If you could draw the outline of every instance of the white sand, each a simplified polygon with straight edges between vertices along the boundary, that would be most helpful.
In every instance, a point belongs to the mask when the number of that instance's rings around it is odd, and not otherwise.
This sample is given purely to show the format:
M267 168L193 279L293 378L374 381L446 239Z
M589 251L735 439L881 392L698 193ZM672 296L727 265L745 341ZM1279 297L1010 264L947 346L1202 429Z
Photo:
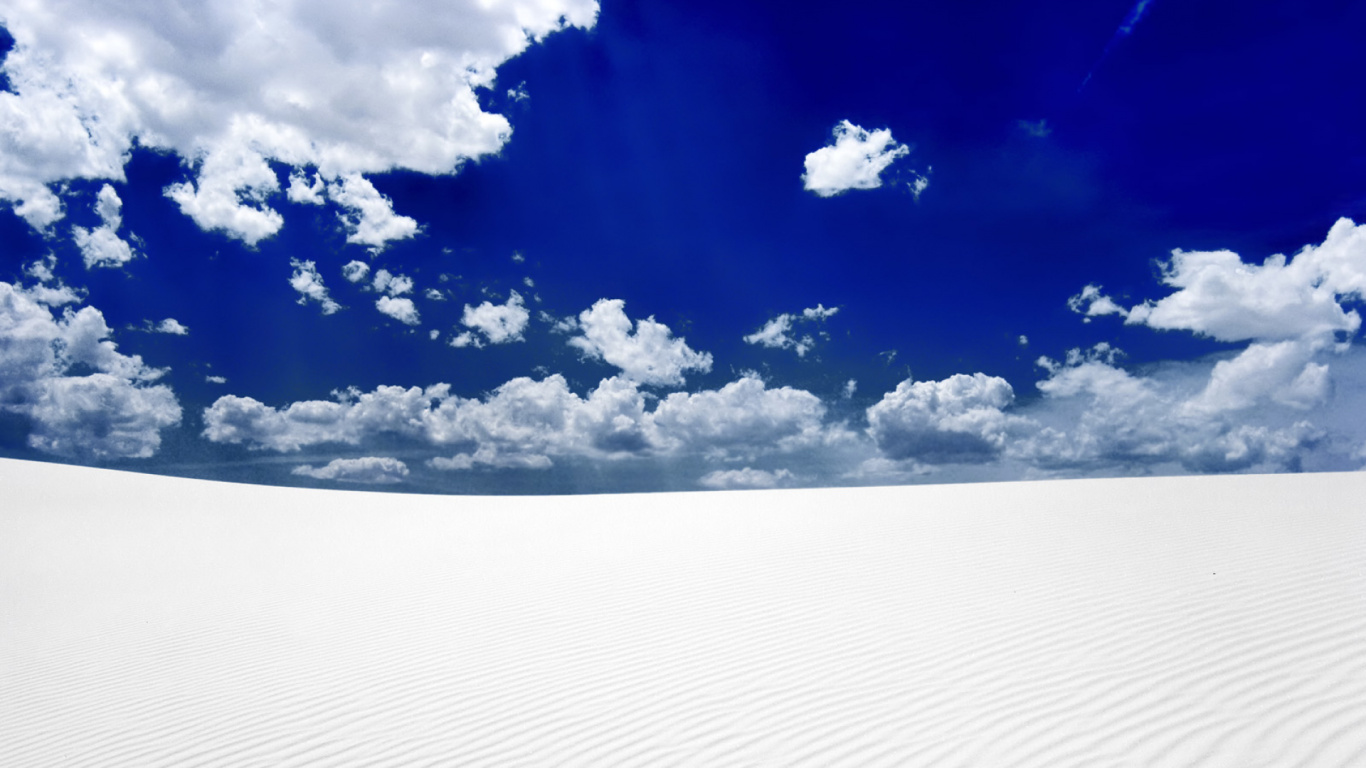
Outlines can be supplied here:
M526 499L410 496L239 486L0 460L0 766L616 766L1229 766L1366 766L1366 474L1064 482L846 490Z

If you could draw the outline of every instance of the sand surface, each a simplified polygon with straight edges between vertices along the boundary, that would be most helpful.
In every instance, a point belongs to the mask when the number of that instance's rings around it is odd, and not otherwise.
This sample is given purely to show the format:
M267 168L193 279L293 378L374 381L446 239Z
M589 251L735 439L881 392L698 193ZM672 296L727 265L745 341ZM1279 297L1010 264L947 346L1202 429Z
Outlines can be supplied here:
M848 490L745 492L527 499L411 496L241 486L0 460L0 766L1042 766L1366 766L1366 474L1078 481Z

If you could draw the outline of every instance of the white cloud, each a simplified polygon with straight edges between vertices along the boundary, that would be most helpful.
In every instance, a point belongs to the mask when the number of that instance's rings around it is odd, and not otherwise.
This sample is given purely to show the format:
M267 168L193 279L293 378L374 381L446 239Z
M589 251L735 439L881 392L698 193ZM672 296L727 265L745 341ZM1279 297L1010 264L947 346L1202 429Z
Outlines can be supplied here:
M461 322L472 330L461 333L451 341L452 346L460 347L471 346L482 347L486 341L492 344L501 344L522 341L531 315L524 305L523 298L514 289L504 304L498 305L486 301L475 307L465 304Z
M228 381L225 377L217 375L206 375L205 381L209 383L220 384L224 384Z
M386 293L393 298L413 292L414 282L407 276L392 274L385 269L380 269L375 274L372 286L375 291Z
M1203 367L1198 363L1186 364L1164 376L1137 376L1113 366L1113 356L1105 353L1071 354L1064 365L1047 361L1051 376L1038 384L1046 399L1029 413L1048 425L1010 446L1009 455L1044 468L1096 469L1128 471L1167 464L1198 472L1234 471L1250 469L1281 470L1294 467L1302 451L1318 442L1322 433L1304 420L1283 425L1234 422L1223 409L1206 407L1198 401Z
M324 195L327 186L317 174L313 174L310 182L302 172L296 170L290 174L288 187L286 191L287 199L292 202L305 204L320 205L324 203Z
M301 295L297 303L304 305L311 301L320 304L324 315L330 315L341 309L340 305L331 299L320 275L313 261L301 261L297 259L291 259L291 266L295 269L290 279L290 285Z
M1087 315L1120 314L1127 322L1165 330L1184 330L1226 342L1251 342L1235 357L1215 364L1203 392L1180 403L1186 413L1241 410L1268 401L1304 410L1325 401L1330 388L1329 366L1315 359L1329 349L1345 350L1362 324L1358 312L1345 308L1341 302L1366 297L1366 227L1342 218L1333 225L1322 245L1305 247L1291 260L1277 253L1259 265L1246 263L1231 251L1189 252L1176 250L1163 270L1163 283L1175 289L1169 296L1125 310L1091 284L1067 302L1072 309Z
M843 387L843 397L846 399L851 399L857 390L857 381L854 379L849 379Z
M1003 378L976 373L971 375L957 374L941 381L902 382L867 411L868 433L886 456L896 460L913 459L934 463L947 462L983 462L996 458L1005 446L1008 438L1031 429L1031 421L1003 412L1014 400L1013 388Z
M369 265L364 262L358 260L354 260L342 266L342 273L345 279L352 283L358 283L365 280L370 270Z
M188 335L189 329L174 318L165 318L154 327L155 332L174 335Z
M784 482L792 479L792 473L784 468L773 472L745 467L737 470L716 470L701 477L698 482L702 486L713 489L750 488L773 488Z
M823 425L824 406L814 394L788 388L768 389L758 378L748 375L716 391L671 394L651 413L639 384L619 375L602 380L585 398L574 393L558 373L538 381L524 377L512 379L481 399L453 396L447 383L423 388L380 387L371 392L345 391L332 401L301 401L276 409L251 398L229 395L218 398L204 413L204 436L214 442L242 444L252 449L291 452L310 446L328 444L359 445L379 435L394 435L455 452L428 462L437 469L466 470L482 467L546 468L562 457L600 459L688 454L712 458L753 458L775 452L784 453L850 441L851 435L840 425Z
M1132 308L1126 322L1161 329L1184 330L1230 342L1251 340L1274 341L1298 338L1331 338L1336 331L1354 335L1361 325L1358 313L1344 309L1338 299L1361 296L1366 287L1366 225L1358 227L1343 218L1333 228L1323 246L1305 248L1290 263L1281 255L1270 256L1261 266L1244 263L1238 255L1228 251L1204 252L1174 251L1171 261L1165 265L1163 283L1178 289L1167 297Z
M396 298L386 295L379 298L376 303L377 309L384 314L408 325L418 325L420 321L419 313L411 299L405 298Z
M87 268L102 267L120 267L132 259L134 255L131 246L116 234L122 223L121 200L112 186L105 184L98 193L95 210L102 220L102 225L92 230L77 226L73 228L74 239L81 252Z
M27 443L40 451L68 457L101 459L152 456L160 446L160 430L180 422L181 410L169 386L151 384L166 371L147 367L139 356L119 354L101 312L92 307L65 311L59 319L21 287L0 282L0 409L26 416L32 424ZM72 369L92 371L81 375L72 375Z
M624 312L624 300L600 299L589 309L580 314L578 320L582 335L571 338L568 343L582 351L586 357L603 360L621 369L625 376L642 384L659 385L680 385L684 383L684 372L690 370L711 371L712 359L710 353L700 353L689 348L683 338L673 338L669 328L650 317L636 322L632 332L632 322Z
M1067 304L1072 311L1085 315L1087 323L1093 317L1114 314L1124 317L1128 317L1128 311L1119 305L1110 297L1102 293L1099 285L1087 284L1080 293L1069 298Z
M818 303L817 307L804 309L800 314L788 313L781 314L769 320L756 332L743 337L744 342L771 348L792 348L801 358L816 345L815 339L810 333L797 336L791 332L797 323L822 322L838 312L839 307L827 308Z
M327 182L341 184L342 205L353 210L351 239L377 248L406 231L401 217L365 207L346 190L348 179L399 168L436 175L456 171L465 160L498 152L512 130L506 118L482 111L474 89L493 85L495 67L562 26L592 27L598 6L590 0L513 0L509 2L407 5L324 2L320 0L243 4L229 0L197 2L192 15L151 0L71 0L59 8L43 3L9 4L3 24L16 41L3 66L14 92L0 94L0 191L34 227L44 227L61 217L61 203L47 185L73 178L120 180L134 144L174 151L194 169L195 179L167 187L167 192L199 225L254 243L277 232L284 220L269 204L280 185L266 161L280 162L298 171L311 167Z
M634 383L615 377L603 381L586 399L573 394L562 376L554 375L540 381L520 377L503 384L483 400L454 397L444 383L423 389L383 386L370 393L341 392L337 401L302 401L277 410L251 398L223 396L204 412L205 436L215 442L244 444L251 448L290 452L312 445L336 443L355 445L378 434L396 434L434 446L457 446L456 456L433 463L439 469L467 469L476 466L550 466L550 455L608 456L647 453L658 445L645 411L645 400Z
M310 465L301 465L292 470L292 474L323 480L370 484L390 484L402 482L409 474L409 470L405 463L392 457L378 457L368 456L354 459L336 459L321 467L314 467Z
M348 231L347 242L369 246L375 251L382 250L389 241L410 238L416 234L418 228L415 219L395 214L389 199L378 192L370 181L359 174L352 173L342 176L340 183L328 184L327 189L330 198L348 210L349 214L338 214Z
M796 342L790 335L794 315L784 313L768 321L757 331L742 338L746 343L759 345L772 348L783 348L795 346ZM799 355L805 354L804 348L799 351Z
M922 195L930 185L930 181L928 173L932 168L925 174L913 173L914 179L907 184L912 193L914 199L917 203Z
M429 288L423 293L426 299L436 301L445 301L446 297L439 289L433 288Z
M675 451L698 452L717 458L751 458L773 451L786 452L825 444L844 436L837 430L833 431L824 424L825 407L818 397L808 392L787 387L770 389L755 375L747 374L717 390L708 390L692 393L672 393L660 402L653 414L653 422L662 440Z
M871 189L881 186L880 174L895 160L909 153L909 148L894 141L890 129L868 131L844 119L833 130L834 143L810 153L805 157L805 172L802 178L806 189L825 198L853 189Z
M826 308L819 304L814 308L807 308L803 310L802 315L807 320L825 320L839 312L839 307Z

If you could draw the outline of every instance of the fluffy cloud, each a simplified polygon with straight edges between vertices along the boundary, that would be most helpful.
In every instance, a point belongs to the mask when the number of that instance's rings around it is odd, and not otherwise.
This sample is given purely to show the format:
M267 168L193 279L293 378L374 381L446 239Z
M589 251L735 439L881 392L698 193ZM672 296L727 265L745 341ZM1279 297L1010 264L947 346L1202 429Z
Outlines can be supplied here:
M387 269L381 269L376 272L372 285L374 290L385 293L392 297L404 295L412 292L414 285L412 280L407 276L392 274ZM355 273L351 265L360 262L352 262L344 267L344 274L348 267Z
M898 460L913 459L934 463L951 462L983 462L996 458L1006 445L1007 438L1028 430L1032 422L1003 412L1014 400L1013 388L1004 379L975 372L971 375L958 374L941 381L901 382L896 389L867 410L868 432L885 456Z
M341 310L341 305L331 299L314 262L291 259L291 265L294 269L290 282L291 287L299 293L300 297L297 303L304 305L311 301L319 304L324 315L329 315Z
M531 317L520 294L514 290L504 304L498 305L486 301L475 307L465 304L461 323L472 330L461 333L452 339L451 345L457 347L473 346L482 347L484 343L499 344L524 341L523 334Z
M1291 261L1279 254L1269 257L1260 265L1246 263L1231 251L1191 252L1176 250L1163 270L1163 283L1175 289L1170 295L1125 310L1091 284L1068 302L1073 309L1089 316L1116 314L1126 317L1125 323L1165 330L1184 330L1226 342L1251 342L1237 357L1217 363L1202 394L1183 402L1184 409L1200 411L1240 410L1268 401L1305 409L1323 401L1329 390L1329 366L1314 359L1329 349L1344 350L1362 325L1359 314L1343 306L1344 301L1366 298L1366 225L1359 226L1344 218L1336 222L1321 245L1304 247Z
M771 348L793 348L801 358L815 346L815 338L809 334L804 334L799 337L794 336L792 332L795 325L804 322L821 322L837 313L839 308L826 308L818 303L817 307L804 309L800 314L783 313L773 318L755 332L742 338L746 343L759 345Z
M412 300L407 298L396 298L386 295L379 298L376 303L376 308L383 314L409 325L418 325L420 321L419 314Z
M241 444L253 449L292 452L310 446L329 444L359 445L381 434L398 436L452 453L429 461L434 468L452 470L494 467L547 468L559 457L613 459L635 456L699 455L710 458L747 458L828 445L851 437L842 427L822 423L825 410L816 395L788 388L768 389L758 377L747 376L716 391L672 394L651 411L638 383L619 375L605 379L585 397L572 392L559 374L538 380L522 377L510 380L481 399L452 396L449 385L439 384L424 389L382 386L370 392L341 391L333 401L300 401L277 409L249 397L223 396L204 412L204 436L215 442Z
M560 375L554 375L539 381L520 377L503 384L483 400L451 396L448 384L439 384L425 389L382 386L370 393L342 392L336 401L302 401L277 410L248 397L223 396L204 412L205 436L215 442L242 444L254 449L291 452L307 446L334 443L356 445L380 433L397 435L439 447L452 446L458 450L453 458L438 460L432 465L442 469L471 468L475 466L550 466L549 455L580 455L602 457L650 452L659 443L647 421L644 397L632 382L614 377L603 381L586 399L574 394Z
M134 256L131 246L116 234L122 223L121 200L112 186L105 184L98 193L95 209L102 221L102 225L92 230L77 226L73 228L74 239L81 252L87 268L102 267L119 267L131 260Z
M786 387L770 389L757 376L749 374L719 389L690 393L672 393L660 402L653 414L653 420L662 440L674 450L704 453L715 458L750 458L775 450L783 452L820 445L837 438L838 433L829 431L824 424L825 408L819 398L809 392Z
M1085 322L1089 322L1092 317L1116 314L1128 318L1128 311L1119 305L1110 297L1101 292L1101 287L1093 284L1087 284L1080 293L1069 298L1067 302L1068 306L1072 311L1085 315Z
M1065 364L1043 361L1051 375L1037 385L1047 398L1032 414L1052 424L1010 446L1011 455L1042 468L1128 471L1170 463L1194 472L1225 472L1251 469L1282 470L1295 467L1303 450L1316 444L1324 434L1304 420L1283 425L1244 423L1219 410L1204 407L1199 396L1199 370L1184 376L1136 376L1115 366L1111 355L1081 354L1075 349Z
M811 152L805 157L805 172L802 178L806 189L822 197L828 197L853 189L871 189L881 186L880 173L897 159L908 154L909 148L894 141L890 129L868 131L844 119L833 130L833 144Z
M347 242L369 246L376 251L383 249L389 241L409 238L416 234L418 227L414 219L396 214L389 199L378 192L371 182L359 174L352 173L343 175L340 182L326 185L330 198L348 211L338 216L348 231Z
M47 185L74 178L119 180L134 145L174 151L194 167L195 178L167 187L167 194L200 225L254 243L277 232L284 220L269 204L281 186L267 161L313 171L326 182L327 194L344 207L350 241L378 248L393 238L410 236L416 226L390 208L361 175L398 169L434 174L453 173L465 160L497 152L511 133L506 118L482 111L474 89L492 85L497 66L547 35L566 26L591 27L598 9L593 0L513 0L501 3L424 3L400 5L314 0L244 4L227 0L205 0L192 13L151 0L112 3L74 0L55 6L34 1L9 5L3 24L16 41L3 66L13 91L0 94L0 191L33 226L46 227L62 216L61 203ZM307 202L317 186L290 182L291 199Z
M174 318L166 318L152 328L157 333L176 335L188 335L189 329Z
M702 486L713 489L752 488L773 488L784 482L792 479L792 473L784 468L772 472L745 467L737 470L716 470L701 477L698 482Z
M352 283L358 283L364 280L369 273L370 269L369 265L364 262L358 260L354 260L342 266L342 272L345 279Z
M57 319L50 308L23 288L0 282L0 409L28 417L30 422L29 445L42 451L66 457L97 459L153 456L160 444L160 430L180 422L181 409L168 386L153 384L165 371L147 367L139 356L119 354L101 312L92 307L66 311Z
M292 470L292 474L323 480L369 484L390 484L402 482L409 474L409 470L405 463L392 457L378 457L368 456L354 459L336 459L321 467L302 465Z
M624 301L617 299L602 299L579 315L578 324L582 335L571 338L568 343L582 351L587 358L602 360L621 369L625 376L642 384L657 385L681 385L685 382L684 372L690 370L711 371L712 359L710 353L700 353L689 348L683 338L675 339L667 326L654 320L653 316L633 323L624 311Z

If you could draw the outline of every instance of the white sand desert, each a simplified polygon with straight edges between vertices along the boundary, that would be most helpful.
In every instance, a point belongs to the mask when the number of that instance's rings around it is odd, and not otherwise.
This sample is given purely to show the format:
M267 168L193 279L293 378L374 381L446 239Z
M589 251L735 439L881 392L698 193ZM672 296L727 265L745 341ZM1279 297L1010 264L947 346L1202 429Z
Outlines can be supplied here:
M0 460L0 766L1049 766L1363 766L1366 751L1366 474L1074 481L931 487L553 498L424 497L231 485Z

